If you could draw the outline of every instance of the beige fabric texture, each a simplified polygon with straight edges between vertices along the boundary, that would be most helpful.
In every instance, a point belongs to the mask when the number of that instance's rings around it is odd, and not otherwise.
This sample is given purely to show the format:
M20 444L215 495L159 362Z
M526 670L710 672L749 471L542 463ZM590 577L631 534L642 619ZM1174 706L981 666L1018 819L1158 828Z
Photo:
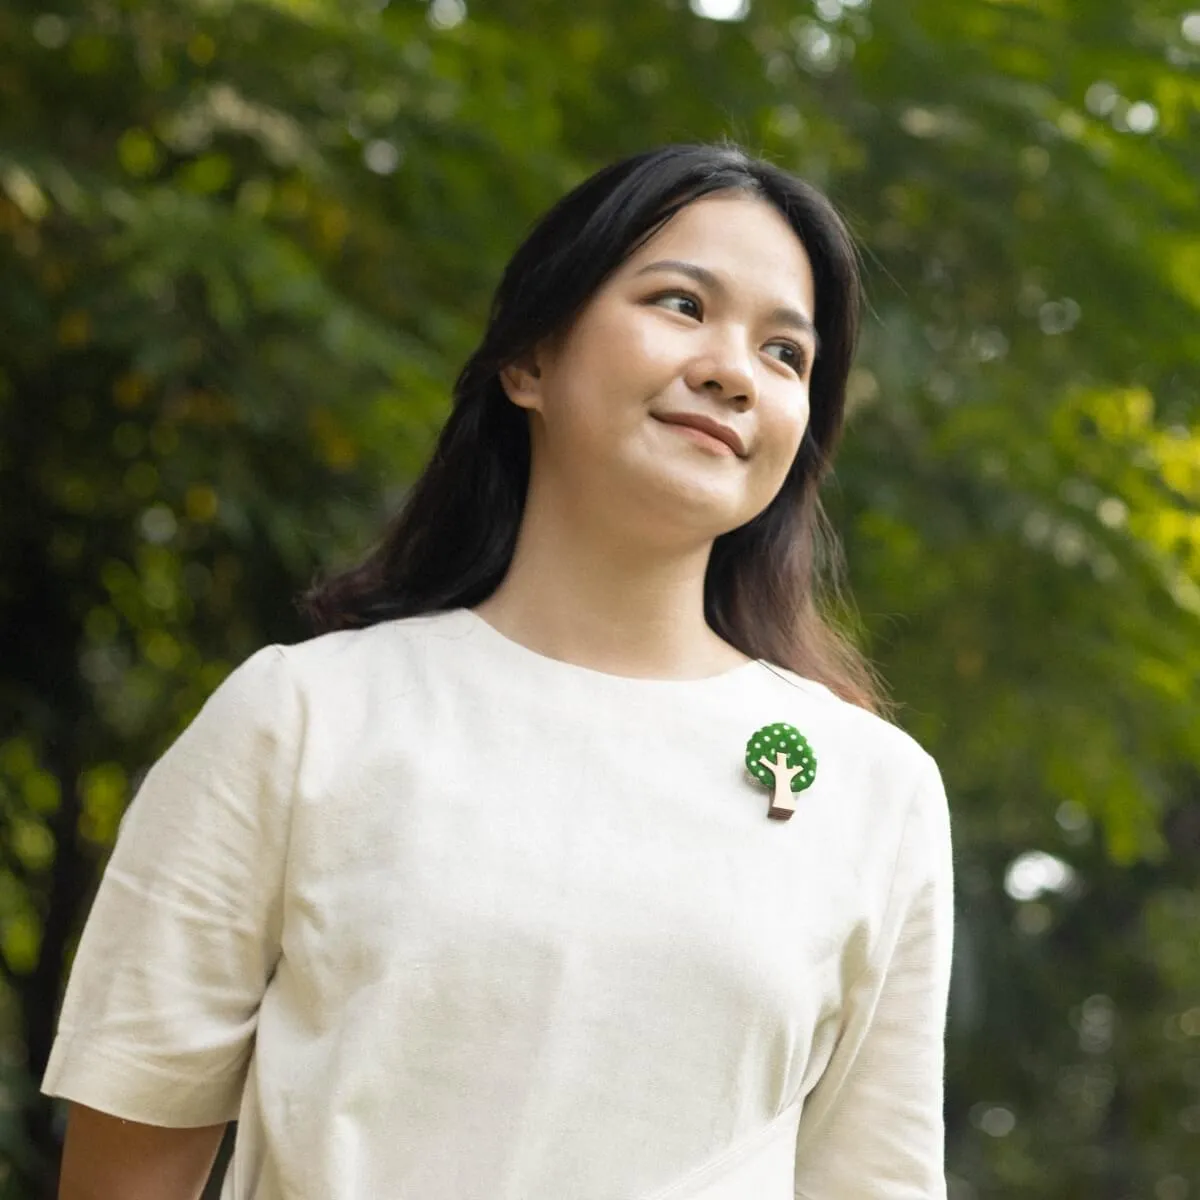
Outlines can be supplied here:
M923 1200L943 1197L943 1040L952 947L953 877L949 809L936 763L909 735L792 673L758 661L703 680L640 680L605 674L540 655L504 636L468 609L456 609L263 649L236 668L147 775L124 819L75 958L43 1090L129 1119L172 1127L239 1120L223 1200ZM768 793L748 778L743 759L750 734L776 721L794 724L812 743L818 772L788 821L767 818Z

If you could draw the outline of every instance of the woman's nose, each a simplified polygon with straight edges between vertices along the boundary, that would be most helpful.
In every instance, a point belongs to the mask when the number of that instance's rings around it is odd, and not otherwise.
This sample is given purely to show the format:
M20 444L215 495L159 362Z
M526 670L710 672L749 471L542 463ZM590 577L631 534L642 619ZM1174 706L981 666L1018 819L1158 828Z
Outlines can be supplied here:
M714 391L726 400L740 400L752 403L756 400L756 388L753 367L747 348L731 334L713 340L691 363L687 376L687 382L695 391Z

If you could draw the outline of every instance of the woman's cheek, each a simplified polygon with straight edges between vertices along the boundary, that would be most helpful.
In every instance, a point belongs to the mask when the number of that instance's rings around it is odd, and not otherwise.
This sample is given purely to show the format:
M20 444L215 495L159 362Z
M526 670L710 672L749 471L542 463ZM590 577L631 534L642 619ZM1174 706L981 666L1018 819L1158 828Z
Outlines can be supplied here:
M798 453L808 426L810 413L807 387L799 397L791 396L783 410L787 416L781 423L780 436L786 447L786 453L789 465Z
M685 332L673 326L651 310L647 310L627 326L619 338L614 338L607 349L617 357L613 360L628 370L641 371L645 370L658 371L669 370L676 365L681 369L686 358L687 336Z
M772 494L781 487L798 453L807 423L807 407L801 416L790 415L787 420L760 427L760 449L768 464L768 473L771 479Z

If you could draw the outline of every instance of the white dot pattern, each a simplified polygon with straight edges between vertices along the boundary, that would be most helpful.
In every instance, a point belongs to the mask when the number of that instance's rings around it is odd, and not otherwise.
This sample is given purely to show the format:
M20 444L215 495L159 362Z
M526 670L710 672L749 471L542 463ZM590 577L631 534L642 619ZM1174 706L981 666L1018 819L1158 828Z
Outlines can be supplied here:
M762 727L751 735L746 747L746 766L749 773L758 783L770 788L775 787L774 771L760 760L765 759L774 762L781 753L787 768L800 768L791 780L790 787L793 792L802 791L814 782L817 763L816 758L806 738L792 725L780 722Z

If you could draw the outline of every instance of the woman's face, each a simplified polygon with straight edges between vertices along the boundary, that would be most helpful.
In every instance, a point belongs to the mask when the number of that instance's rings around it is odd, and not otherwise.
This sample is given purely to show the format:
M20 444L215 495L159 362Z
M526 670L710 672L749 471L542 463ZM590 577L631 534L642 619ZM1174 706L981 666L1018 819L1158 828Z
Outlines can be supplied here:
M533 480L560 504L650 535L709 539L746 523L767 507L778 492L797 453L809 417L809 384L815 351L815 295L810 260L796 235L774 206L746 194L722 193L701 198L684 208L608 278L567 331L526 363L503 374L510 399L530 411ZM738 450L672 422L681 415L705 416L734 431Z

